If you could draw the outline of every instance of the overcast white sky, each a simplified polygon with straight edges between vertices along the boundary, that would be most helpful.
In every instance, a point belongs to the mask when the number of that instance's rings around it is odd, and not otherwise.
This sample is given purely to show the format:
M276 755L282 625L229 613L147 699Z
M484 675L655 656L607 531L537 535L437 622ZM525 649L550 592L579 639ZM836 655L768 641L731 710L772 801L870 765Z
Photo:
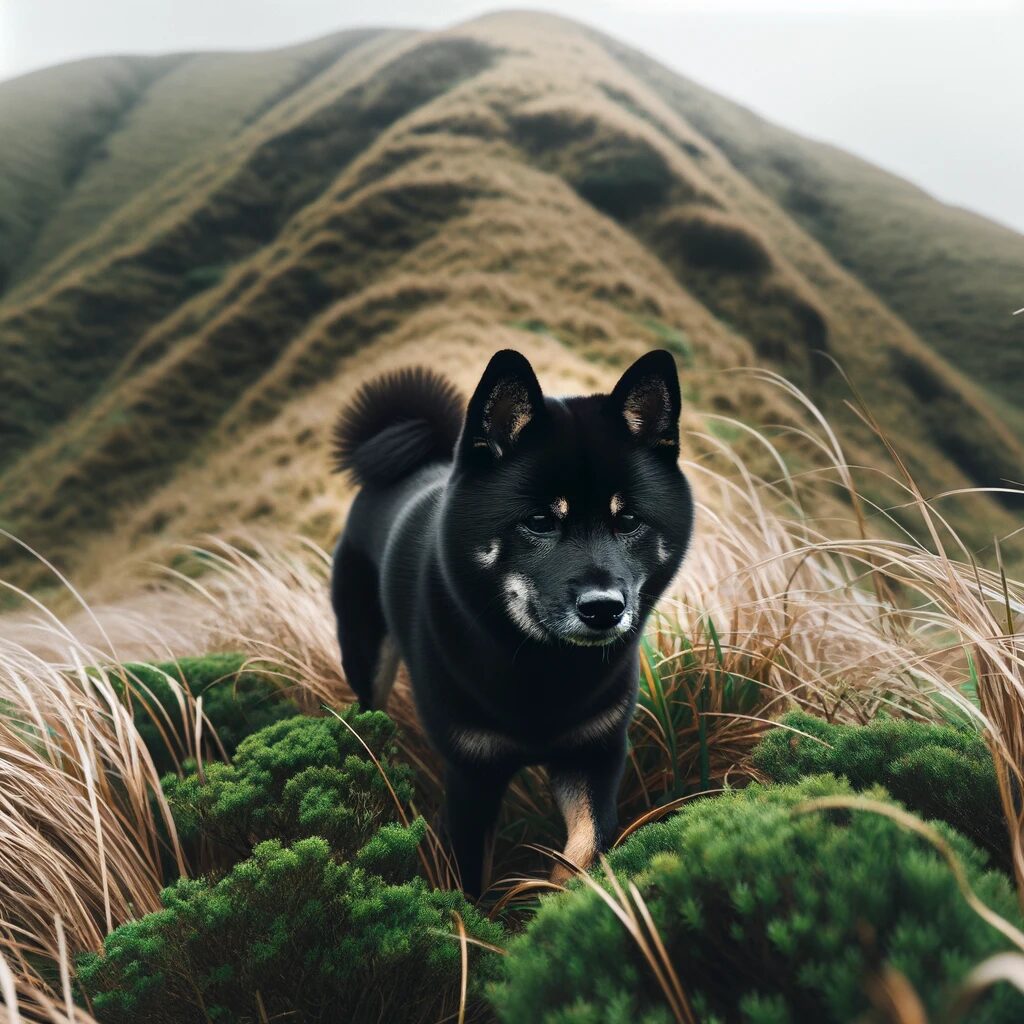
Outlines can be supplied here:
M541 7L583 20L641 48L677 70L793 129L837 144L913 180L941 198L973 209L1024 232L1024 0L774 0L552 0ZM277 46L347 27L368 24L439 28L503 5L465 0L375 0L371 3L329 0L0 0L0 80L54 63L95 54Z

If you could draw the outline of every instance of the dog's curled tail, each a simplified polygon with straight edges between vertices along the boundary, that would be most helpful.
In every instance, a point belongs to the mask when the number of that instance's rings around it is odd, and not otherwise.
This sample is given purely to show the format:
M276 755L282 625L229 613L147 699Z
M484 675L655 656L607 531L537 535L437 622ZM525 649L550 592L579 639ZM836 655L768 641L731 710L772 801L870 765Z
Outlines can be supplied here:
M382 375L362 385L339 417L333 429L333 458L335 471L350 471L361 486L385 486L396 482L420 467L436 461L447 461L452 457L461 430L465 402L454 385L442 376L422 367L408 367Z

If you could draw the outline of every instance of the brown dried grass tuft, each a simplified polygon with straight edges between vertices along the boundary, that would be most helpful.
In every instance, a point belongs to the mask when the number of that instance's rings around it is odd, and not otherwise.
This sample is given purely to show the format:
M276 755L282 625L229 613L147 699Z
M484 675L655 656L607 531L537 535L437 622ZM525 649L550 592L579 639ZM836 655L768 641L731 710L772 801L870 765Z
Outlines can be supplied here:
M110 644L98 649L82 642L38 603L35 626L50 648L60 648L63 656L44 658L16 640L0 636L0 759L4 779L0 795L0 956L11 987L4 992L9 1014L15 1014L13 995L16 991L26 1014L43 1019L62 1019L57 999L39 973L40 962L62 965L65 998L69 992L66 971L68 952L99 948L106 933L118 924L159 907L162 853L171 857L184 874L185 864L153 762L136 729L124 695L132 685L121 669L106 668L119 660Z
M98 1024L94 1017L73 1002L71 991L71 970L65 953L59 963L61 990L58 995L47 985L39 981L33 973L16 959L13 967L4 954L0 952L0 1019L7 1024L19 1024L30 1021L46 1024Z

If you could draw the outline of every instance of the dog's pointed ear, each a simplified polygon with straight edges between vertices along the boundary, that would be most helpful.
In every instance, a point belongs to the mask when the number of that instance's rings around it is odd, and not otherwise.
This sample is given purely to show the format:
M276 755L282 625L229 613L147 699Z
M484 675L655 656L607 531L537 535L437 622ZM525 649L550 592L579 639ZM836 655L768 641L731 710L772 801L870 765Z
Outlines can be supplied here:
M491 358L469 403L459 448L461 459L481 460L492 463L508 456L514 449L524 429L543 414L543 396L535 374L528 360L517 351L506 349L498 352Z
M612 415L619 418L638 443L671 454L673 458L677 457L679 449L679 420L681 409L681 398L676 366L672 355L664 349L646 353L627 369L608 398L608 408Z

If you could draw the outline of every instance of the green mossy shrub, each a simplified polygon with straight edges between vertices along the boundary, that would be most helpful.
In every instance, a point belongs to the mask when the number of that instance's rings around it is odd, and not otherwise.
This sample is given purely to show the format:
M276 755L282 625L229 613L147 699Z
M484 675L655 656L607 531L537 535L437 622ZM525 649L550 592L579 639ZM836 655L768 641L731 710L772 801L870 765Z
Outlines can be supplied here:
M404 857L423 835L422 822L408 830L390 825L375 838L376 854L340 864L323 838L309 838L287 847L275 840L263 843L219 882L184 878L162 893L164 909L118 928L106 938L103 952L79 958L78 981L102 1024L196 1024L274 1021L428 1024L456 1015L461 979L460 948L453 913L459 913L470 937L492 944L502 943L502 929L483 918L459 893L431 890L419 877L393 885L372 872L383 847L396 843ZM469 945L470 1020L480 1019L480 984L493 977L497 956L473 944Z
M883 718L876 719L864 726L834 725L800 711L783 716L781 723L825 742L784 729L768 731L753 753L753 764L774 782L791 783L807 775L827 773L846 777L857 791L879 784L916 814L948 823L992 855L994 862L1008 871L1010 866L1008 837L992 758L981 736L970 729Z
M214 864L227 865L248 855L255 844L270 838L287 843L314 835L324 838L338 857L349 857L369 842L381 824L395 820L397 809L389 785L402 803L412 799L412 771L405 765L390 763L396 752L394 723L383 712L360 712L352 705L337 716L318 718L298 716L275 723L242 740L229 764L215 763L182 778L169 774L161 782L182 840L190 844L204 843L211 852ZM380 763L380 767L368 756L367 746Z
M210 757L220 757L220 747L230 757L245 736L277 720L295 715L298 709L282 690L279 678L268 670L263 670L243 654L228 653L183 658L163 664L124 664L135 725L160 773L170 772L196 751L183 748L183 738L193 734L194 707L188 702L182 703L178 687L183 688L195 698L202 697L203 713L216 732L219 745L210 736L205 752ZM119 676L112 671L108 676L118 688L123 685Z
M865 811L798 812L798 806L818 797L854 793L847 781L820 775L791 786L759 786L690 804L666 822L644 827L610 856L610 866L624 887L629 878L636 884L696 1014L702 1022L742 1021L751 1024L848 1023L871 1011L864 984L873 966L884 963L906 975L931 1013L948 1006L952 990L979 961L1010 946L1007 940L966 905L950 870L931 845L888 818ZM579 881L565 893L545 898L524 934L511 943L501 982L490 991L499 1019L510 1024L670 1024L673 1018L655 976L639 948L599 894ZM999 872L985 870L985 856L957 832L938 822L937 827L961 859L975 893L991 908L1020 925L1020 915L1008 879ZM1024 1019L1024 996L1001 983L973 1011L971 1022L1015 1022ZM883 789L869 795L885 799Z

